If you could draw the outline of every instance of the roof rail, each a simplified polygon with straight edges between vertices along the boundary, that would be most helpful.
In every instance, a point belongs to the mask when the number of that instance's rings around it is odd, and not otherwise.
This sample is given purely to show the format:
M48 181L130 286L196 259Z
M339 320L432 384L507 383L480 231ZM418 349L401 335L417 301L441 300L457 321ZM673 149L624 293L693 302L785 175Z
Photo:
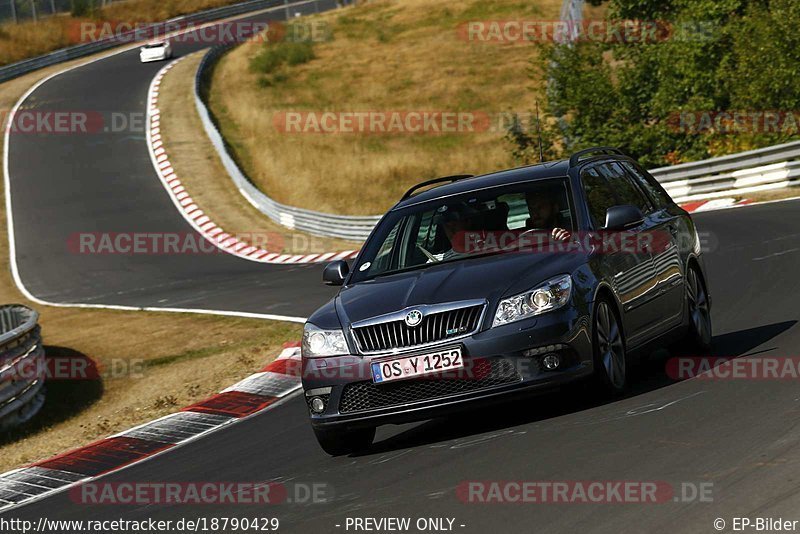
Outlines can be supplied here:
M401 199L401 201L405 200L409 198L418 190L425 186L437 184L447 182L454 182L462 179L471 178L475 175L467 174L462 175L456 175L443 177L434 179L419 183L411 188L405 193Z
M619 149L611 147L592 147L577 152L571 155L569 162L569 167L571 168L577 165L580 161L582 156L596 153L602 155L620 155L624 156L625 154Z

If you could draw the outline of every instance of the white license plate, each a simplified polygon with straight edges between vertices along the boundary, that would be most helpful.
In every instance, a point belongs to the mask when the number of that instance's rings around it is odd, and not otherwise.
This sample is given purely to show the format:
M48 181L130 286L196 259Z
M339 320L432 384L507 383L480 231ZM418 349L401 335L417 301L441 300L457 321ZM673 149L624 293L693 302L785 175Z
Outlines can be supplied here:
M418 355L372 363L373 383L380 383L411 378L463 368L464 365L460 348L451 348L434 353Z

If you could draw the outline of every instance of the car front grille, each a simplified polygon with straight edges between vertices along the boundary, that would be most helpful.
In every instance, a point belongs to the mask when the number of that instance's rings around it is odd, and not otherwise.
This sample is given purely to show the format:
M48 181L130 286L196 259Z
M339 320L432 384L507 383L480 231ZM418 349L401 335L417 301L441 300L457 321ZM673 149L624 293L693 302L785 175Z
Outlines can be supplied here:
M463 378L439 378L417 379L379 384L368 382L361 382L349 384L344 387L338 411L343 414L380 409L410 403L447 397L518 382L522 379L512 362L501 358L487 359L473 360L468 375Z
M418 325L412 327L407 325L403 319L395 320L359 327L354 327L353 332L362 353L372 353L424 345L461 337L471 334L478 329L480 320L485 304L475 305L427 314Z

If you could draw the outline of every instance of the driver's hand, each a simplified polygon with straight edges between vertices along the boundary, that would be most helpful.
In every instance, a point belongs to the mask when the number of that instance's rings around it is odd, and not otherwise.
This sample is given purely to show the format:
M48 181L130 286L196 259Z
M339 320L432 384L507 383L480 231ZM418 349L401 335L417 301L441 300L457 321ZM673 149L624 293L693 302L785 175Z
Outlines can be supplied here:
M564 229L560 228L554 228L551 233L551 237L555 240L564 241L568 240L571 236L570 232Z

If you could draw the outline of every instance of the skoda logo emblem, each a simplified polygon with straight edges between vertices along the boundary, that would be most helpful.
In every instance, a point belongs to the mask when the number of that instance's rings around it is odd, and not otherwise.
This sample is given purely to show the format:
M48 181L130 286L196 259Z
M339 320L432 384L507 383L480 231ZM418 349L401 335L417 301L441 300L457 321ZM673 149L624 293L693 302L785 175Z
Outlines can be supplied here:
M412 310L406 315L405 319L405 323L410 327L414 327L420 324L423 317L422 313L418 310Z

